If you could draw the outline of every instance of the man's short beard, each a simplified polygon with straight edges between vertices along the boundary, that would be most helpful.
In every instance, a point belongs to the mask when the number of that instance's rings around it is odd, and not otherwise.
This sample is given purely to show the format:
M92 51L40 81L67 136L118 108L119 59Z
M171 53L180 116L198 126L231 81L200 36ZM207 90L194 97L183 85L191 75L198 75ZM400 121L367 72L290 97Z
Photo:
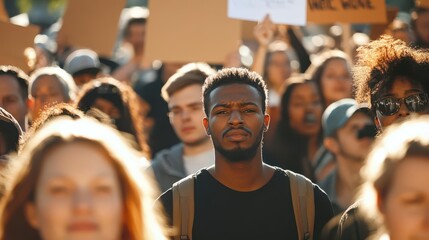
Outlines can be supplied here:
M249 161L253 158L258 154L258 149L261 148L262 150L263 131L263 127L259 133L258 132L258 137L255 141L254 144L249 147L245 149L239 147L231 150L227 150L223 148L222 147L217 141L213 141L213 143L215 150L221 154L224 158L230 162L242 162Z

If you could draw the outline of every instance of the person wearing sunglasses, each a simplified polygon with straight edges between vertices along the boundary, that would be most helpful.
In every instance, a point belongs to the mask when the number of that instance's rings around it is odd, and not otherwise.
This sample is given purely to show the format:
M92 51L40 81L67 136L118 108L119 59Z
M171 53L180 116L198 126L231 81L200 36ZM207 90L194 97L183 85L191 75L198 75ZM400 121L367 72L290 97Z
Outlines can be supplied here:
M358 103L369 104L375 123L380 134L389 126L396 122L405 120L410 118L414 115L420 115L429 113L429 100L428 96L429 88L429 80L427 77L429 73L429 52L415 49L408 46L402 40L395 40L389 36L382 36L381 38L361 47L357 51L357 63L354 69L354 81L355 97ZM377 231L378 226L372 221L366 217L362 210L366 208L365 204L365 200L357 196L358 201L345 211L340 220L336 222L337 226L333 226L338 230L334 234L327 237L321 239L362 240L366 239L371 235Z
M396 121L406 119L415 114L424 114L428 113L429 97L428 99L429 80L427 76L429 73L429 53L409 47L402 40L395 40L389 36L382 36L381 38L368 44L358 49L357 62L355 69L354 82L356 93L356 100L361 103L365 103L369 105L374 115L374 119L379 132Z

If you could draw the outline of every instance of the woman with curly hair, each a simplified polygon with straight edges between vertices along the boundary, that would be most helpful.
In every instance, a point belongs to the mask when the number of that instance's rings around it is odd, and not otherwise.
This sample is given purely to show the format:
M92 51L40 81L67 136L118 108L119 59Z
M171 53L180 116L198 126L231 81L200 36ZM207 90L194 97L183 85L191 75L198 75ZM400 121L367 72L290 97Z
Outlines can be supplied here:
M374 115L375 124L380 131L397 120L402 120L415 113L420 114L427 113L429 100L428 96L429 88L429 52L422 50L417 50L408 46L402 40L395 40L389 36L382 36L381 38L366 45L358 48L358 58L354 73L355 96L357 101L361 103L365 103L369 105Z
M428 96L429 88L429 79L427 79L429 74L429 52L422 50L418 50L408 46L402 40L396 40L389 36L383 36L378 39L358 49L358 59L354 69L354 78L355 94L356 100L360 103L367 104L373 114L374 121L378 129L380 136L383 136L384 129L396 122L406 120L415 115L427 114L429 109L429 100ZM325 239L358 240L363 240L376 230L372 221L361 215L360 207L361 203L358 201L345 212L341 218L338 228L338 235L336 238L330 237Z
M142 101L130 87L121 83L113 78L107 77L96 79L84 85L83 85L76 102L77 107L84 112L88 111L92 108L96 108L102 111L111 117L114 122L114 124L119 131L127 133L131 135L134 141L138 144L137 149L143 151L148 159L150 159L150 152L144 132L144 118L147 107L144 106Z

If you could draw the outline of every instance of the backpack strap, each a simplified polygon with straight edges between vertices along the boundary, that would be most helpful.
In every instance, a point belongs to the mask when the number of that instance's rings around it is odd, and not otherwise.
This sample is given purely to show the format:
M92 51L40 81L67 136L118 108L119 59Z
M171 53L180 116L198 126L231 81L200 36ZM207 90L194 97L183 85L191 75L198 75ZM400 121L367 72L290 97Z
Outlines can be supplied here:
M173 192L173 225L176 231L180 231L174 237L175 240L192 240L192 232L194 216L194 188L195 174L192 174L181 180L173 184L172 190Z
M314 194L313 185L311 181L305 177L301 175L288 170L286 170L289 177L290 183L292 201L297 229L299 237L299 240L313 240L314 224L315 207L314 204Z

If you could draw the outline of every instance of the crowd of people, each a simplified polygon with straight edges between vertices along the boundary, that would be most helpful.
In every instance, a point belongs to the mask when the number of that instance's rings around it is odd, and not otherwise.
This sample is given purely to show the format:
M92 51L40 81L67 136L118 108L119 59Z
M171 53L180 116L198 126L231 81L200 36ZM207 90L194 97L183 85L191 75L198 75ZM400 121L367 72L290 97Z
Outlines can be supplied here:
M203 62L166 62L151 64L143 62L146 21L147 15L134 16L128 19L121 32L121 38L116 57L106 58L89 49L76 49L72 46L56 49L43 33L36 37L34 47L36 56L27 71L11 65L0 65L0 240L33 239L47 240L72 239L140 240L159 239L231 239L398 240L429 239L429 189L424 182L429 165L429 42L426 23L429 19L429 10L416 4L408 22L399 17L387 28L385 34L362 45L350 56L334 46L327 45L312 53L302 40L300 28L290 27L282 30L267 16L255 26L254 37L257 47L252 54L252 64L248 65L238 60L215 65ZM131 55L121 59L121 51L132 51Z

